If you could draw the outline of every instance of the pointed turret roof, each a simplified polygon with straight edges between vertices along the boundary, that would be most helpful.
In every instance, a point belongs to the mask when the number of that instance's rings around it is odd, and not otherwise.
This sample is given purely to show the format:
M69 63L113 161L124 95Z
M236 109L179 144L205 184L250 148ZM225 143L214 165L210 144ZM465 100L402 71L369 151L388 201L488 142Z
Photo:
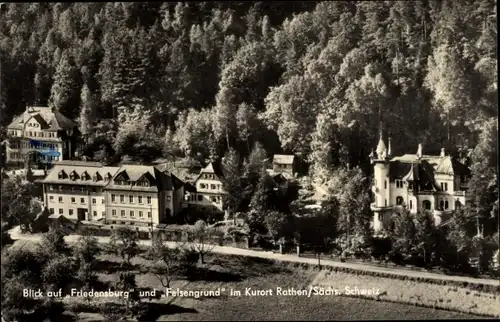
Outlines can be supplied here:
M379 141L377 146L376 151L378 157L381 158L382 156L387 150L386 146L383 140L382 133L383 132L380 132L380 136Z

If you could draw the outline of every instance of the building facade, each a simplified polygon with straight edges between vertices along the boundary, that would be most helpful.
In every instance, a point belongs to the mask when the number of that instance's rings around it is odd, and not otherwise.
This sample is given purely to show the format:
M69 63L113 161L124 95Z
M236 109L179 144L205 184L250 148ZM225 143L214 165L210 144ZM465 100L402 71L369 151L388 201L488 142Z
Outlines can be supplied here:
M106 197L108 201L106 213L106 224L126 224L142 226L155 226L161 223L165 223L176 213L180 210L179 204L183 194L183 185L177 185L178 179L173 175L162 172L153 166L133 165L123 165L105 188Z
M277 154L273 156L272 167L272 171L275 173L283 173L293 177L295 175L296 171L296 157L293 155L281 155Z
M371 153L371 162L374 167L374 174L372 190L374 198L371 208L374 214L373 226L375 233L392 228L394 215L404 210L414 213L421 211L428 211L433 214L436 226L440 224L447 219L450 213L466 204L466 187L470 172L468 167L445 153L443 148L439 156L423 154L423 148L420 143L416 154L407 154L397 157L392 157L390 139L387 148L381 135L376 151Z
M74 122L60 113L48 107L28 107L24 113L18 116L8 125L7 130L8 139L5 141L6 149L6 164L25 164L29 162L35 163L48 164L57 161L71 159L74 155L78 130L75 122Z
M69 219L82 221L99 222L106 224L145 226L154 226L164 222L171 216L180 210L180 205L184 192L180 180L169 174L161 171L152 166L132 165L125 165L118 167L107 167L95 162L71 161L56 162L43 182L45 205L51 214L62 215Z
M193 183L192 188L186 191L184 205L190 207L195 207L203 211L218 212L224 212L224 195L226 194L223 188L222 180L223 176L219 162L212 162L202 169L201 169L200 173Z
M102 164L94 162L72 161L62 161L56 162L47 176L43 181L44 201L45 205L51 214L62 215L71 220L90 221L104 221L106 214L106 202L104 188L111 180L118 170L118 167L104 167Z

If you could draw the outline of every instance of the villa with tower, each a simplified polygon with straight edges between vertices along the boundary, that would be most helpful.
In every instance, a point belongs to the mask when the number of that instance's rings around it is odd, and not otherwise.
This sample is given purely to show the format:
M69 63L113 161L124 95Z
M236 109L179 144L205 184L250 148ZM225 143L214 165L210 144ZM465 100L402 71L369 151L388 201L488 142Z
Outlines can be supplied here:
M374 196L374 201L371 205L371 209L374 213L373 226L376 235L391 228L394 216L406 209L411 213L416 213L420 211L428 211L434 216L435 224L439 225L445 221L453 210L461 208L466 202L466 185L470 175L470 169L465 165L449 155L442 148L440 155L424 155L422 144L419 144L416 154L407 154L400 156L392 156L390 137L387 147L381 133L376 150L371 153L370 158L374 168L374 177L372 189Z

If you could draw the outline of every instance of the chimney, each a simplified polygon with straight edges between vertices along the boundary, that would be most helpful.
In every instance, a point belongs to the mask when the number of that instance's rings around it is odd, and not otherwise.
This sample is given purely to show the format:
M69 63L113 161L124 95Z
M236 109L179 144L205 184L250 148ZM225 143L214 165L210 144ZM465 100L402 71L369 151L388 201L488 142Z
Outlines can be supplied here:
M441 157L445 157L445 149L443 148L442 147L440 155Z
M421 158L423 154L422 149L422 144L418 144L418 149L416 154L418 158Z

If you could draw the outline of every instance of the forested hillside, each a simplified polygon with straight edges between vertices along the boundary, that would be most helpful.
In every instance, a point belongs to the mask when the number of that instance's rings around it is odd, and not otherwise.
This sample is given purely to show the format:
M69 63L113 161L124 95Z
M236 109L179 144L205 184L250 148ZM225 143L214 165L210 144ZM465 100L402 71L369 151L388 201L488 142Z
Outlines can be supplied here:
M496 2L491 0L431 1L320 2L236 2L46 3L4 4L0 18L1 81L1 121L4 126L28 104L49 105L78 120L88 142L84 154L100 160L127 155L182 155L207 158L222 155L231 146L245 156L256 142L263 144L268 153L294 152L310 163L316 177L326 176L334 167L345 165L366 167L371 148L376 145L381 121L386 135L391 135L393 154L414 153L418 143L422 143L426 154L437 153L444 146L449 153L468 152L481 169L496 169L497 105Z

